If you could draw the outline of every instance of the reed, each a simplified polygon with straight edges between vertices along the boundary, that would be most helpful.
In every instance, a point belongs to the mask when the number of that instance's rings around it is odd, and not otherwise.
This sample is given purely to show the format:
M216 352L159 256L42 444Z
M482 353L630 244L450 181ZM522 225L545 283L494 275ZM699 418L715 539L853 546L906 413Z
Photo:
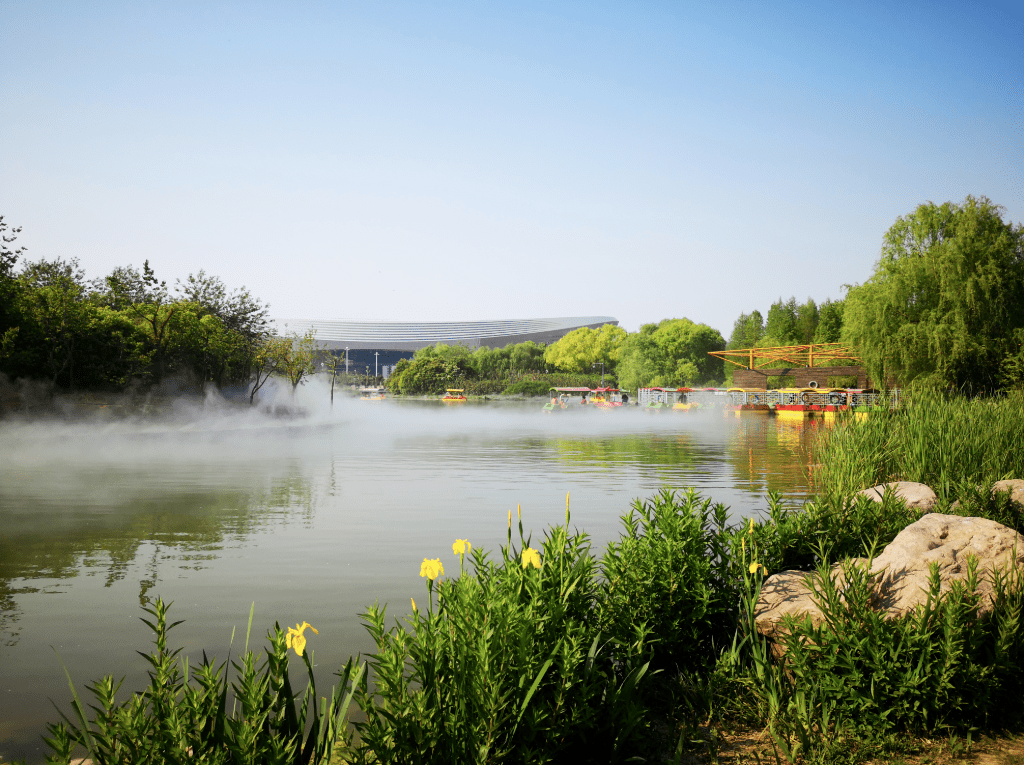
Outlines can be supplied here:
M1001 397L982 399L946 394L932 390L910 391L894 409L871 413L866 419L844 418L823 433L812 448L812 460L815 464L814 487L819 494L831 497L847 497L862 489L885 482L903 480L921 482L933 487L942 498L952 502L959 486L1024 476L1024 391L1012 391Z

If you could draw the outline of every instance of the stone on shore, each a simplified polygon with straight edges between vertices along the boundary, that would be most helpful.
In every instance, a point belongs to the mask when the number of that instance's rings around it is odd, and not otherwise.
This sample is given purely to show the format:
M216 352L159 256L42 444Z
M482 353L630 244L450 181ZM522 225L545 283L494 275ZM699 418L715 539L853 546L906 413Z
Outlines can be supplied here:
M905 481L900 481L877 485L863 490L857 494L867 496L880 503L887 490L891 490L897 498L903 501L908 509L917 509L921 514L930 513L939 500L936 494L927 484Z
M930 513L905 528L870 564L870 570L875 576L876 599L874 605L888 619L906 616L928 600L930 564L938 563L941 595L949 592L954 582L965 582L968 574L968 555L977 559L979 614L984 615L992 610L992 570L1024 566L1024 536L998 523L985 519ZM783 620L787 614L799 619L808 615L815 627L824 620L810 590L811 574L807 572L782 572L765 580L755 611L755 622L758 632L777 641L784 629ZM830 573L834 580L841 580L842 564L835 564ZM856 563L867 564L866 559L855 559Z

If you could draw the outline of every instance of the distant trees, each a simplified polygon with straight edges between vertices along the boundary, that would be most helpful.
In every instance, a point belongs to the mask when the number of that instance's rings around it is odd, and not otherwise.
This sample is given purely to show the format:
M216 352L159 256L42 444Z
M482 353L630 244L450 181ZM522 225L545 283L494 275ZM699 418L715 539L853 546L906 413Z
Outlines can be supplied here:
M11 229L0 216L0 371L12 378L44 378L57 388L116 389L133 381L143 384L158 383L169 375L183 375L198 384L211 382L219 386L249 381L261 349L269 338L266 306L243 289L229 292L218 278L199 272L171 291L146 261L141 271L130 266L117 267L106 277L88 282L76 259L24 261L25 250L13 248L20 229Z
M588 372L597 364L603 363L608 370L614 368L619 359L620 352L627 335L626 330L615 325L607 324L598 329L584 327L573 330L548 347L544 352L544 360L553 367L570 372Z
M724 377L724 363L721 359L709 356L708 352L725 350L726 343L720 332L704 324L697 324L686 318L664 320L656 324L644 324L638 333L629 334L622 345L616 370L620 386L630 389L646 387L700 385L720 382Z
M967 197L963 203L923 204L908 216L900 217L884 236L880 259L870 280L849 290L843 320L843 338L857 346L873 378L904 384L916 379L929 379L945 387L989 389L1014 381L1024 328L1024 227L1002 220L1003 209L984 197Z

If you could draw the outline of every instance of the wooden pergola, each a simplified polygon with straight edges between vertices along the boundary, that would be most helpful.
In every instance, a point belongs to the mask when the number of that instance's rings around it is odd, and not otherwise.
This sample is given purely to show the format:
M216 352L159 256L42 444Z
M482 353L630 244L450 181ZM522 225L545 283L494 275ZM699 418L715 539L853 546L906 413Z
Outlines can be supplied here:
M719 358L728 363L747 369L758 369L780 367L819 367L842 366L841 361L851 365L861 365L862 361L853 349L842 343L820 343L803 345L753 348L709 352L709 355Z

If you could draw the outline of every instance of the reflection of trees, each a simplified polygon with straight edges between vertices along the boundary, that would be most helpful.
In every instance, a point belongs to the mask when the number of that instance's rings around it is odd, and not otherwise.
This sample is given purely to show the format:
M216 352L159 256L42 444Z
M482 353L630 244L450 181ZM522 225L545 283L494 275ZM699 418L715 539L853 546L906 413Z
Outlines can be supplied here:
M776 491L787 494L803 493L808 485L810 445L818 429L828 425L819 420L786 421L771 417L740 417L734 434L726 443L726 452L735 472L739 484L746 483L749 488L758 492Z
M666 434L628 434L597 438L586 436L543 439L525 439L517 444L531 450L551 450L557 459L565 463L582 463L612 471L619 469L623 463L633 463L652 466L662 465L687 466L698 464L707 458L691 434L686 432Z
M159 471L107 470L73 477L82 482L62 507L51 506L31 513L32 499L13 498L8 490L1 497L0 525L4 530L0 538L0 629L10 646L17 641L18 595L40 591L39 580L73 579L84 568L104 571L106 587L124 579L145 547L144 574L140 580L140 598L145 604L148 591L159 583L159 563L171 557L190 569L201 569L217 558L226 539L246 538L266 528L298 519L308 522L316 510L312 485L297 463L291 463L283 474L266 476L258 486L237 485L259 474L258 468L216 478L222 485L197 488L186 481L170 482ZM125 491L98 503L97 496L106 498L111 488Z

